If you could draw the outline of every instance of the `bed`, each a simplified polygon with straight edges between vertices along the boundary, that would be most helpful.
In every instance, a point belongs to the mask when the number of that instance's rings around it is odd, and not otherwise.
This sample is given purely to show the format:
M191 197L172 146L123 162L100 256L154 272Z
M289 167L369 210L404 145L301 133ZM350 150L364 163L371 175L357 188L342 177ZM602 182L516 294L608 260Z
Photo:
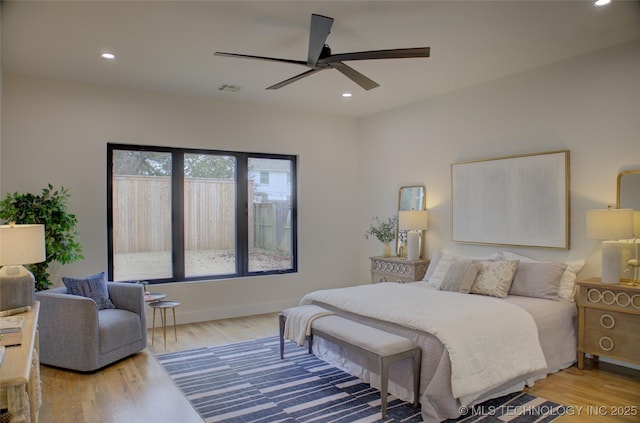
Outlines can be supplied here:
M420 395L422 415L425 422L436 422L459 417L460 406L469 406L522 389L547 375L572 365L576 359L576 307L572 300L575 275L581 267L580 261L572 263L541 262L506 252L487 260L472 259L442 252L434 256L424 281L406 284L382 283L316 291L305 296L300 304L317 304L340 315L408 338L420 346L423 352L420 382ZM318 340L314 345L314 354L379 388L377 365L324 340ZM409 362L398 362L390 371L389 392L402 399L410 401L413 395Z

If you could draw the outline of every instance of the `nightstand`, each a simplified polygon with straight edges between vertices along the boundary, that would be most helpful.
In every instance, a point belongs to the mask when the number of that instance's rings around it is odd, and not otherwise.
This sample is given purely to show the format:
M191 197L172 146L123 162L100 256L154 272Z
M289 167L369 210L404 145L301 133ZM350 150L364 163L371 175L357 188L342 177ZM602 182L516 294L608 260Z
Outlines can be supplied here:
M412 282L422 280L426 272L430 260L423 259L411 260L398 257L387 257L377 256L375 257L370 257L371 265L371 283L386 282L397 282L401 283Z
M599 279L596 278L577 282L578 328L578 368L583 370L585 353L593 354L595 360L602 356L630 363L640 364L640 299L640 286L630 286L622 284L602 284Z

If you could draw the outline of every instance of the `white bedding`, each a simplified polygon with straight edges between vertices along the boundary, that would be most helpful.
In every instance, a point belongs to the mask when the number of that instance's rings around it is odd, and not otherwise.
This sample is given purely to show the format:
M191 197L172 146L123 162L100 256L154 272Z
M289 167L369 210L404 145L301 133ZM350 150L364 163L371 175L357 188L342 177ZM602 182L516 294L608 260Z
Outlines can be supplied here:
M452 379L452 367L448 350L438 338L424 330L404 326L392 320L388 321L370 316L371 312L362 315L355 311L331 305L328 298L318 299L312 298L320 294L313 293L303 299L305 303L310 301L334 311L340 315L405 337L417 343L423 349L420 388L420 397L423 419L427 422L435 422L459 417L460 399L453 396ZM558 301L544 300L536 298L510 296L504 299L485 298L500 303L509 303L522 309L532 316L537 326L537 332L547 364L546 370L532 377L528 375L512 378L494 389L480 393L474 404L512 392L517 391L552 372L568 367L576 360L576 305L564 300ZM319 338L314 344L314 352L323 359L359 377L374 386L379 388L379 378L377 374L377 365ZM424 281L405 285L391 284L396 293L383 296L371 303L374 309L387 302L391 297L402 292L411 294L402 299L404 312L416 321L417 315L436 308L426 306L425 302L418 299L426 295L438 294L443 292L425 287ZM411 386L411 363L396 363L390 374L389 392L402 399L410 401L414 395ZM475 320L475 313L468 308L463 311L471 321ZM448 293L453 296L479 298L475 295ZM416 290L404 289L409 287L424 290L425 294L418 294ZM491 365L501 365L500 361L493 358ZM363 285L361 289L367 290L376 285Z
M451 382L452 392L462 405L467 405L483 394L517 377L529 378L546 374L547 366L538 338L536 325L532 317L520 307L485 296L465 295L444 291L422 289L411 285L400 285L396 283L379 283L345 288L316 291L304 297L300 304L323 303L364 316L395 323L408 328L420 330L432 334L444 344L449 353L451 364Z

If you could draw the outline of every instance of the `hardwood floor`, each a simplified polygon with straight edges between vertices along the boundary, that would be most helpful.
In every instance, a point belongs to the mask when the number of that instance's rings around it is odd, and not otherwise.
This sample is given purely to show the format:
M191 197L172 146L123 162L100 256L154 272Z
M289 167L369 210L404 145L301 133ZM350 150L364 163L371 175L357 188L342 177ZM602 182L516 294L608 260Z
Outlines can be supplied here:
M117 423L126 422L181 423L202 422L200 418L154 358L155 354L165 353L161 331L156 328L155 345L151 347L151 331L149 331L149 347L144 351L95 373L81 374L45 366L41 366L43 404L40 410L40 422L47 423ZM584 422L640 422L640 371L599 363L590 362L585 370L579 370L574 366L538 382L526 391L560 403L574 406L570 411L573 415L566 415L557 421L561 423ZM268 314L178 326L178 343L173 339L173 331L167 330L167 352L179 351L198 347L225 344L278 334L277 313ZM610 416L615 411L632 413L634 409L636 415L620 416Z

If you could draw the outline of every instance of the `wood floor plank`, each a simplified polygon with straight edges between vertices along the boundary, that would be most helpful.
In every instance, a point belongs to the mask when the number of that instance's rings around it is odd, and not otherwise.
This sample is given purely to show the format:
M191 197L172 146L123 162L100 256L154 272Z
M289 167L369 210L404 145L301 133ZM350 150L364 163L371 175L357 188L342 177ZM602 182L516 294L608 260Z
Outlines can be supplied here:
M277 335L278 331L277 312L263 315L181 325L178 326L178 342L174 340L173 331L167 331L167 349L163 349L162 330L156 329L155 345L151 347L151 331L149 331L149 345L146 350L94 373L85 374L41 366L43 404L40 410L40 422L56 423L119 423L123 422L186 423L196 423L202 421L198 415L155 359L155 355L201 347L224 344ZM640 371L603 363L588 362L585 370L578 370L575 366L552 375L538 382L526 391L565 405L571 405L574 415L566 415L557 421L561 423L593 423L640 422ZM625 416L611 416L612 412L625 406L635 408L637 414Z

